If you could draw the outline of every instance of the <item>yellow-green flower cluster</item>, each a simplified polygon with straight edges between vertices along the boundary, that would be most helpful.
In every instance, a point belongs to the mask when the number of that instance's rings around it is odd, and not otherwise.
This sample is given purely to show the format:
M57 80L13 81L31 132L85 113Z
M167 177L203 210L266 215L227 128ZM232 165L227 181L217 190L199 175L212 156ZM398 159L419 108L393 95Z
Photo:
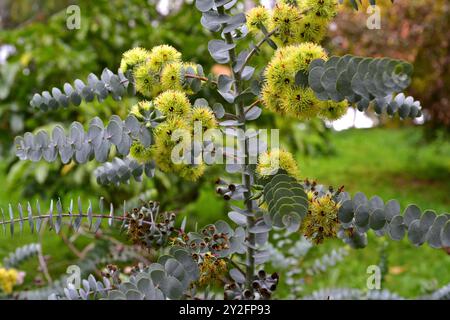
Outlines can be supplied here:
M211 129L217 128L218 124L215 116L213 112L209 107L203 106L193 107L190 102L185 92L174 90L167 90L156 97L153 102L156 109L167 118L155 128L153 133L155 142L151 147L147 148L138 143L134 143L131 148L130 153L133 158L141 162L147 162L152 159L155 161L159 169L164 172L173 173L177 174L183 178L194 181L203 175L206 167L200 156L188 162L176 161L172 160L174 155L182 160L184 156L183 152L190 148L192 143L195 125L200 125L203 131ZM132 109L136 115L140 113L139 108L145 108L148 102L143 102L142 106L138 105ZM179 150L180 154L175 153Z
M181 118L188 115L191 111L192 107L186 94L181 91L169 90L160 94L154 101L156 109L160 111L162 114L168 118L177 117L177 116Z
M193 66L193 64L181 62L181 53L171 46L167 45L155 46L151 51L139 47L132 49L124 53L120 66L122 72L132 71L135 82L136 91L148 98L154 98L162 92L166 90L177 90L184 91L189 94L192 94L192 90L183 88L182 69ZM196 65L193 69L196 70Z
M152 157L151 148L152 147L145 147L142 143L138 141L134 141L131 146L130 151L130 156L134 159L143 164L144 164L150 161Z
M176 50L176 49L169 45L161 45L153 48L150 53L148 60L148 64L151 71L158 72L162 71L163 67L168 64L174 62L181 61L181 53Z
M19 279L19 272L15 269L7 269L0 267L0 289L6 294L11 294L13 290L13 287L18 283Z
M299 169L295 160L292 154L286 151L278 149L273 149L264 153L259 156L258 163L256 169L257 174L262 177L266 177L271 176L275 174L280 170L284 171L287 174L299 180Z
M141 64L145 62L148 58L150 53L145 49L140 47L136 47L125 52L123 55L120 65L120 70L124 73L129 70L133 70L136 66Z
M247 27L250 32L255 34L259 32L261 27L263 27L267 28L269 21L270 17L270 13L269 10L262 6L258 6L254 8L253 8L246 14L247 18L246 22L247 26Z
M131 107L130 110L129 114L134 116L139 120L143 120L145 112L151 110L153 103L152 101L143 100L141 101Z
M164 68L161 74L161 79L162 89L165 90L183 90L182 85L182 74L181 76L182 71L183 63L178 61L169 64Z
M177 90L186 92L188 94L193 94L194 92L188 87L185 88L183 85L183 80L182 75L183 71L186 72L190 67L194 73L197 73L197 65L193 63L189 62L174 62L169 64L164 67L161 73L161 82L162 90Z
M201 287L209 285L219 280L226 273L227 269L227 265L224 259L219 258L215 256L209 252L200 255L198 264L200 271L200 276L198 282Z
M322 101L319 116L328 120L337 120L341 118L341 117L345 115L348 109L348 103L346 100L337 103L329 100L330 101Z
M302 223L300 231L306 238L311 240L315 244L320 244L327 238L335 238L339 227L338 213L340 205L340 203L335 202L332 198L331 194L327 194L319 197L313 192L309 190L308 194L309 208L308 213Z
M197 107L193 108L189 116L189 120L194 127L197 123L202 126L202 131L205 132L205 131L210 129L214 129L218 127L218 123L214 113L210 108L204 107Z
M301 42L301 38L299 36L299 28L302 17L301 11L299 7L281 2L276 4L272 11L269 23L269 30L273 30L277 29L275 36L276 41L280 45L287 45Z
M275 35L275 41L280 45L290 45L305 42L311 42L318 43L325 37L329 23L336 14L338 9L338 0L279 0L273 9L269 10L263 7L257 7L250 10L247 15L247 26L250 32L255 33L259 31L263 25L269 31L276 30Z
M308 42L297 45L293 45L279 48L276 52L265 71L265 83L262 90L262 99L265 106L271 111L286 115L302 120L306 120L318 116L330 120L335 120L341 117L346 111L349 104L345 101L340 103L336 103L332 101L321 101L317 99L312 89L307 86L297 85L295 77L298 72L302 72L307 75L310 63L316 59L327 60L327 55L322 47L313 43Z

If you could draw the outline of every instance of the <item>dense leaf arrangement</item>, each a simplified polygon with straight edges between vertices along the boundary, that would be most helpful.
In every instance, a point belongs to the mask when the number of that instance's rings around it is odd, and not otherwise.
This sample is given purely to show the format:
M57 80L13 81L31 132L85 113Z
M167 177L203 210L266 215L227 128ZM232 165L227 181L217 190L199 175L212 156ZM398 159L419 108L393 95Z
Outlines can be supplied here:
M116 215L113 204L111 203L107 212L106 210L103 198L99 198L99 204L98 211L94 212L93 206L90 201L87 209L83 209L82 201L79 197L75 204L71 199L67 209L63 209L63 204L59 198L57 201L51 200L48 210L42 211L40 203L37 201L34 208L28 201L25 209L19 202L15 211L10 203L8 210L9 219L6 219L4 209L0 208L2 214L0 224L3 228L3 231L6 232L6 225L9 225L9 231L12 236L15 232L15 225L19 223L19 229L21 233L24 229L25 222L27 223L31 232L40 231L44 221L48 221L49 226L59 233L64 222L63 220L68 220L69 225L77 232L84 221L88 223L89 228L96 232L101 226L103 219L107 221L109 226L112 226L114 221L119 221L123 223L132 218L126 217L126 204L124 204L123 213ZM150 224L154 224L154 222L144 222Z
M103 165L98 167L94 172L98 183L103 185L112 184L118 185L121 183L125 183L129 182L132 178L136 181L141 182L144 174L148 177L153 177L154 175L155 166L154 162L150 162L145 164L142 164L135 160L129 157L122 159L116 156L111 162L107 162Z
M413 67L408 63L402 61L385 58L366 58L347 55L341 57L332 56L326 61L322 59L317 59L311 62L309 69L308 81L316 96L322 100L331 100L339 102L345 99L351 103L355 103L360 111L365 111L372 101L375 111L380 114L386 112L391 115L397 112L403 118L409 117L414 118L421 116L420 102L415 102L412 97L405 98L404 94L399 94L394 98L393 93L402 91L410 84Z
M109 240L103 239L96 242L92 250L83 258L76 262L80 268L81 276L88 275L92 272L97 271L98 266L102 268L106 265L108 270L112 260L115 263L129 263L134 261L140 253L131 246L126 246L115 244L111 246ZM26 288L22 291L14 292L14 298L25 300L45 300L49 298L49 296L57 296L61 297L65 296L64 289L66 289L70 282L67 274L63 274L59 279L54 280L46 285L35 288ZM110 276L110 272L104 272L103 276Z
M189 288L190 284L198 279L199 275L199 269L197 264L188 252L181 248L173 247L169 255L164 255L159 258L157 263L152 263L149 267L142 270L136 270L129 280L121 282L115 274L118 271L113 266L111 270L113 274L108 277L103 277L102 281L98 281L91 275L86 279L82 281L82 288L76 289L70 285L64 289L64 296L58 296L54 294L49 299L87 300L92 299L129 300L153 300L178 299L182 298L185 293Z
M308 210L308 200L303 185L298 182L295 178L284 174L276 174L264 185L264 199L268 207L268 213L264 215L264 218L261 223L262 225L273 226L279 228L285 228L290 231L296 231L299 229L302 219L304 219ZM259 224L257 223L254 228L260 228Z
M379 236L386 234L393 240L402 240L407 233L410 242L417 246L427 243L434 248L450 247L450 214L437 215L434 211L428 210L423 212L415 205L411 205L407 207L402 215L400 211L400 206L397 200L390 200L385 204L381 198L377 196L373 197L369 200L363 193L357 193L351 200L348 194L343 194L341 199L342 203L338 215L342 228L338 234L344 241L353 246L359 248L367 246L366 232L371 228Z
M105 128L102 119L96 117L90 121L87 133L80 122L73 122L70 127L68 135L61 126L57 126L53 129L51 137L44 131L40 131L35 135L27 133L22 137L16 137L15 141L16 147L16 154L22 160L27 160L38 161L42 159L48 162L54 162L59 154L62 163L69 163L72 159L79 163L85 163L95 158L99 162L106 162L110 153L111 146L115 146L118 153L122 155L128 155L132 142L136 140L140 142L145 146L149 146L151 142L151 136L146 126L140 123L133 115L124 120L114 114Z
M13 236L17 223L21 232L27 222L32 232L41 230L44 221L59 234L65 220L76 233L85 221L91 231L97 232L105 219L111 227L115 221L119 221L132 243L149 250L164 249L156 262L137 267L127 279L115 265L109 265L100 282L92 275L82 282L82 288L54 286L51 299L195 299L203 295L207 298L209 288L216 283L224 284L224 299L270 299L279 284L279 275L255 269L269 261L273 252L268 244L271 231L285 230L286 235L298 232L312 244L320 244L328 238L339 237L356 249L367 245L366 232L371 228L379 237L387 233L393 240L400 240L407 234L410 241L417 246L427 242L434 248L450 247L450 215L438 215L431 211L422 212L414 205L408 207L402 216L397 200L385 203L377 196L369 200L360 192L352 198L340 188L336 190L301 179L294 156L283 149L255 150L250 144L250 138L258 137L259 132L239 134L237 129L246 129L248 122L258 119L262 111L257 105L261 102L270 110L302 120L317 117L333 121L344 115L350 102L363 112L372 104L377 113L399 114L401 118L421 116L420 103L401 93L411 82L412 65L398 60L355 57L350 55L329 58L319 43L338 8L338 0L280 0L272 10L257 6L248 13L232 14L236 0L196 0L195 5L202 13L201 24L211 32L220 32L221 38L209 41L208 50L218 64L229 64L231 75L205 76L202 66L182 61L180 52L168 45L160 45L149 50L138 47L125 52L117 75L106 69L99 78L90 74L86 85L80 80L64 85L64 93L58 89L34 95L30 105L43 111L104 99L109 96L116 100L128 93L145 99L130 108L128 117L124 120L114 115L106 125L98 118L92 119L86 131L78 121L71 124L67 133L62 126L56 126L50 135L46 132L28 133L15 139L17 156L22 160L53 162L60 158L62 163L85 163L94 159L103 164L94 172L100 184L118 184L153 176L156 167L167 173L174 173L185 179L196 180L205 172L205 162L176 164L170 159L173 148L185 138L172 139L176 129L186 130L188 139L194 136L194 122L202 121L201 131L220 128L225 134L236 138L240 149L226 148L220 152L244 159L244 163L229 163L224 167L229 174L240 173L240 183L218 178L216 192L226 200L243 201L244 208L233 204L228 216L238 227L233 227L221 220L190 232L185 231L186 219L177 229L174 212L160 212L158 203L150 202L128 211L125 203L121 214L116 214L112 204L106 212L102 198L97 212L90 203L85 211L79 198L75 207L73 200L64 210L61 200L51 201L49 210L41 211L39 203L33 208L29 202L24 208L20 203L15 210L10 204L6 213L2 210L0 225ZM254 79L255 68L247 65L265 43L276 51L260 79ZM189 96L199 92L203 82L210 84L229 105L225 107L218 102L212 106L202 97L191 104ZM335 264L343 254L336 252L313 265L308 272L314 274ZM263 39L243 50L237 43L250 33ZM362 296L359 291L337 292L332 294L342 298ZM369 293L369 298L396 298L388 293ZM37 248L31 247L16 254L24 258ZM204 147L216 146L210 141L202 141ZM249 159L256 154L258 163L250 163ZM188 149L182 156L192 155L193 149ZM443 289L439 296L448 295L448 289ZM322 297L329 293L321 292L312 297ZM351 4L357 9L359 2L351 0ZM234 114L225 111L232 107L236 110ZM39 296L39 292L30 292L30 296Z
M95 75L91 73L89 75L86 83L79 79L75 80L74 85L67 83L64 86L63 91L57 88L53 88L51 92L45 91L40 94L36 93L30 102L31 106L45 111L52 110L64 107L65 108L72 104L76 106L79 106L83 100L87 102L92 102L96 97L100 103L110 95L115 100L120 100L124 95L128 94L129 89L131 94L134 89L132 85L130 85L130 79L119 70L118 74L115 74L108 69L104 69L101 75L100 79Z
M346 246L345 248L334 249L329 253L324 255L318 259L314 260L310 267L305 270L305 273L310 276L312 276L326 272L330 268L334 266L338 263L344 260L344 258L349 254L349 250Z
M273 293L276 289L279 281L279 275L276 273L269 275L263 270L260 270L257 274L252 280L251 285L254 290L253 292L245 288L245 284L246 280L244 275L240 271L236 269L230 270L230 275L234 281L231 283L226 285L224 294L226 300L255 300L255 298L260 299L270 299Z
M18 266L18 265L34 256L38 255L41 249L41 247L39 243L32 243L18 248L13 252L11 252L8 256L3 259L3 263L4 267L8 268L12 268Z
M357 193L352 199L348 193L339 191L332 194L322 186L306 181L302 185L291 177L283 173L275 175L265 186L263 192L265 200L268 204L268 212L260 223L269 229L272 225L279 228L286 228L291 231L297 231L302 224L301 232L314 238L323 233L317 240L320 244L324 237L332 237L337 236L356 249L367 246L367 233L370 229L375 231L377 236L387 235L394 240L402 240L406 234L413 245L420 246L426 242L433 248L450 247L450 214L437 215L434 211L428 210L423 212L415 205L408 206L402 215L400 209L400 205L397 200L391 200L386 203L378 196L374 196L369 201L363 193ZM309 202L305 193L304 189L308 190ZM327 227L334 231L327 234ZM330 213L336 214L327 219ZM309 222L314 216L313 225ZM258 228L262 228L257 222Z

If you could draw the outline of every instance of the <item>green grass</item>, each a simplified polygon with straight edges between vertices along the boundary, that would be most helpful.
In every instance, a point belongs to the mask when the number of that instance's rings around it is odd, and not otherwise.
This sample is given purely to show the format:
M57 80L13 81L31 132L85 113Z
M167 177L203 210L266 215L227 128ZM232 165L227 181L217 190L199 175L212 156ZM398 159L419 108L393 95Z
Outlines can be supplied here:
M302 176L316 178L319 183L336 186L345 185L345 190L353 194L361 190L368 196L379 195L386 201L390 199L398 199L403 208L413 202L423 209L434 209L439 213L450 212L450 143L425 144L421 141L420 130L416 128L405 128L403 129L384 129L350 130L335 134L333 141L338 154L328 157L310 158L298 157ZM407 297L414 297L422 293L423 283L435 281L440 287L450 282L450 256L442 250L431 249L427 244L417 249L405 239L400 242L390 241L388 249L390 272L385 280L384 287ZM306 293L324 287L344 287L365 288L368 275L365 271L369 265L378 263L380 245L383 239L370 234L368 247L363 250L353 250L344 261L324 275L311 279ZM336 239L315 248L310 252L311 258L318 257L335 247L343 245Z
M439 213L450 212L450 143L425 144L421 142L420 129L415 128L393 129L350 130L337 133L333 136L333 143L337 151L335 155L310 158L298 156L302 177L316 178L319 183L336 186L345 185L345 190L353 194L358 191L362 191L368 195L379 195L386 201L394 198L400 201L403 208L410 203L415 203L423 209L434 209ZM389 241L388 250L390 271L383 286L406 297L414 297L422 293L424 282L434 281L440 286L450 282L450 257L442 250L431 249L426 245L417 249L405 240L400 242ZM317 289L328 287L350 287L364 289L368 275L365 271L369 265L377 264L379 259L378 251L383 240L370 234L368 247L363 250L352 250L349 256L341 263L324 274L307 280L308 285L305 294ZM214 184L201 186L199 200L189 204L178 204L183 207L182 216L187 215L191 226L197 219L199 226L226 218L227 207L223 200L214 193ZM52 232L46 232L43 241L44 252L51 256L50 269L54 275L63 272L74 258L73 254L67 249L61 239ZM3 236L0 231L0 262L4 255L20 245L36 241L36 236L26 233L11 238ZM320 246L313 248L308 254L309 262L334 248L342 246L341 240L331 240ZM0 188L0 207L5 208L9 202L16 203L20 200L18 193L7 194ZM26 264L26 269L30 274L36 272L37 263ZM0 162L0 181L4 180L2 164Z
M298 157L301 175L305 177L315 178L320 183L337 187L343 185L346 191L353 193L361 191L369 195L378 195L387 200L394 198L399 200L403 207L413 202L423 209L431 208L439 212L448 212L450 208L450 198L448 194L450 187L450 143L437 143L428 145L421 142L420 129L416 128L407 128L403 129L383 129L351 130L337 133L332 140L338 153L329 157L316 157L312 158Z

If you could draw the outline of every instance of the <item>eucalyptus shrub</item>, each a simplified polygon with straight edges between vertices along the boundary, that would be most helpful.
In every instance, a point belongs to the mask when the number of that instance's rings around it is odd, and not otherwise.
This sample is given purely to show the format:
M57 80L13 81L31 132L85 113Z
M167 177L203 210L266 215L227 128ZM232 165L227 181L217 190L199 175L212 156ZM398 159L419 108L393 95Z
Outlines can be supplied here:
M370 106L379 114L385 113L402 118L415 118L421 115L421 103L401 93L411 82L412 66L406 62L387 58L368 58L349 55L331 56L319 45L338 9L338 0L280 0L273 9L257 7L246 13L237 12L234 0L196 0L195 7L202 13L201 24L219 37L208 42L208 49L215 62L229 66L229 74L206 75L202 66L182 59L181 53L172 46L162 45L148 49L137 47L124 53L117 73L105 69L100 76L90 74L86 82L78 80L33 96L30 105L40 112L78 106L81 102L102 101L108 97L118 100L127 95L136 95L141 101L129 109L129 115L124 119L114 115L106 123L96 117L85 126L75 121L67 129L58 125L50 132L27 133L15 139L16 153L21 160L74 162L81 164L95 160L102 163L95 172L99 184L118 184L150 178L159 170L194 181L204 174L211 162L207 161L205 154L224 160L228 175L216 181L216 194L233 203L227 217L232 223L222 220L188 232L185 219L178 225L175 213L163 211L157 202L149 201L136 208L107 206L100 198L98 211L90 203L86 209L80 199L65 206L61 200L52 201L44 211L39 203L13 206L2 212L1 225L13 235L18 224L21 231L27 223L32 232L41 229L44 221L59 234L64 221L75 231L80 230L86 221L89 229L95 232L106 222L112 227L120 224L132 243L159 253L157 262L138 265L125 279L117 267L109 265L100 280L91 275L77 288L71 283L49 295L51 299L208 299L216 296L210 289L215 282L226 283L221 294L226 299L268 299L272 297L283 274L265 272L264 266L274 252L269 243L270 235L285 230L286 234L299 233L312 245L319 245L328 239L338 237L353 248L364 248L367 244L367 231L396 240L406 237L414 245L419 246L425 243L434 248L450 247L450 216L410 205L402 211L397 200L384 201L378 195L369 198L361 192L351 196L343 188L327 187L302 177L292 154L281 148L255 147L254 138L260 138L261 130L247 130L264 110L300 120L320 119L335 120L344 115L350 104L365 112ZM263 70L255 70L250 63L265 44L275 52ZM200 141L194 139L198 132L206 134L210 129L235 139L236 145L224 146L211 136ZM206 99L190 100L191 95L200 96L204 87L215 88L224 101L210 105ZM335 252L316 263L310 275L336 263L345 252ZM337 297L350 297L361 295L359 291L341 291ZM247 37L255 39L248 48L243 48L240 41ZM380 299L393 296L380 294ZM184 161L174 161L176 155ZM315 298L327 295L319 292Z

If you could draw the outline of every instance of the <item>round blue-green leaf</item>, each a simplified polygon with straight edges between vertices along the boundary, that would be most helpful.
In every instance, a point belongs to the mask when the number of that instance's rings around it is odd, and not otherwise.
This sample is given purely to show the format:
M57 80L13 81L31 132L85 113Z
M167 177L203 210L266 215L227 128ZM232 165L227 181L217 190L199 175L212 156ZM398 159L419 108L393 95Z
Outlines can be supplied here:
M131 289L133 290L128 290L125 295L127 300L143 300L143 296L139 291L135 290Z
M111 145L109 141L105 140L102 140L102 143L95 148L94 149L95 158L97 162L103 163L107 161Z
M337 90L336 89L336 84L338 76L337 70L334 68L328 68L330 69L326 69L322 76L320 80L322 87L328 92Z
M212 108L215 115L217 119L222 119L225 114L225 110L222 104L218 103L215 103Z
M368 109L370 102L368 99L364 98L361 99L361 100L357 102L357 106L356 104L358 110L362 112Z
M336 90L345 97L350 96L353 94L353 91L351 87L351 81L348 80L348 75L346 70L343 70L338 76L336 84Z
M301 217L297 214L294 212L290 212L292 213L287 214L282 217L283 224L284 224L288 232L297 232L300 227L301 221Z
M403 216L398 215L394 217L390 223L388 228L388 232L391 238L398 241L402 239L403 239L404 236L406 232L407 227L404 223Z
M352 82L351 80L351 85L354 92L363 97L367 100L371 100L370 94L367 90L364 84L363 79L358 72L353 77Z
M410 223L410 224L408 228L408 238L414 245L419 246L423 244L426 240L426 233L420 226L420 220L415 220Z
M441 232L441 234L442 246L447 248L450 247L450 220L448 220L445 225Z
M332 68L336 68L340 60L340 57L336 56L331 56L324 64L324 68L327 70Z
M222 220L219 220L214 224L216 228L216 231L219 233L232 234L233 232L233 230L228 223Z
M142 278L137 282L137 286L140 292L146 297L143 297L147 300L154 300L156 295L155 288L151 280L147 278Z
M367 198L364 193L360 192L357 192L354 196L352 200L353 200L353 207L355 211L360 205L364 205L368 206L369 203Z
M399 202L396 200L389 200L386 204L384 209L386 216L385 216L388 221L391 221L393 217L394 217L400 214L400 210L401 210Z
M345 239L345 242L354 248L358 249L363 248L367 246L367 235L364 233L360 233L355 231L351 237Z
M107 137L114 145L118 145L121 142L122 138L122 126L117 123L118 122L112 121L108 124L107 131Z
M245 277L238 269L232 268L229 273L231 278L236 282L241 284L244 283L245 283Z
M315 59L310 63L309 68L309 70L311 70L315 67L324 67L325 63L326 62L322 59Z
M369 221L369 208L367 204L360 204L355 211L355 224L360 227L365 227L368 225Z
M404 220L405 224L409 227L410 224L415 220L416 220L420 219L421 213L420 209L415 205L410 205L405 209L404 216Z
M339 221L344 222L342 223L347 223L351 222L354 216L353 203L353 201L351 200L347 200L343 202L340 208L338 213L338 217Z
M247 221L247 218L243 215L235 211L231 211L228 213L228 217L234 222L239 225L246 225Z
M379 209L383 209L384 207L384 202L381 197L377 196L373 196L370 200L369 202L369 206L371 210Z
M385 215L384 211L381 209L375 209L370 215L369 222L370 228L372 228L374 230L379 230L383 228L386 222Z
M436 220L436 214L434 211L428 210L424 212L420 220L420 225L422 229L428 231Z
M406 104L402 104L404 105L401 105L399 110L398 112L400 117L403 119L407 118L411 110L411 109L410 105Z
M150 274L152 280L154 284L154 285L158 286L163 280L166 276L166 274L164 270L159 270L158 269L151 271Z
M127 292L129 290L137 290L137 289L136 285L130 282L122 282L119 287L119 289L123 292Z
M441 248L442 244L441 233L447 221L448 220L446 216L442 215L437 217L436 218L427 235L427 241L430 246L434 248Z
M64 164L65 164L69 163L72 158L74 154L74 150L70 144L67 144L65 145L59 149L59 153L61 158L61 162Z
M183 288L182 284L179 280L172 276L168 276L161 281L160 286L161 289L164 294L169 298L175 300L175 299L179 299L182 297L183 293Z
M127 300L127 299L126 295L122 292L118 290L110 290L108 294L108 298L111 300Z
M196 0L195 3L196 7L199 11L204 12L211 10L214 6L214 0Z
M308 77L308 81L311 88L312 88L315 93L318 93L325 92L325 88L322 86L321 79L325 71L326 70L322 67L318 66L317 67L313 67L310 71Z
M260 220L262 221L259 221L253 226L249 228L249 232L252 233L258 234L259 233L265 233L271 230L272 228L270 224L267 224L265 220Z

